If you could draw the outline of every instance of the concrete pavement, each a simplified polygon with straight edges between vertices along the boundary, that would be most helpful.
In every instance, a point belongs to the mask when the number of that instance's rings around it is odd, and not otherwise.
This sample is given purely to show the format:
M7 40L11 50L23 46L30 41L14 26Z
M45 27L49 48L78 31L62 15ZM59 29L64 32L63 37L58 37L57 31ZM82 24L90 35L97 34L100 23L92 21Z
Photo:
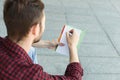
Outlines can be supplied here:
M120 1L118 0L43 0L46 6L45 10L46 14L46 30L43 36L43 39L52 40L52 39L56 39L59 35L60 32L63 25L66 24L72 25L78 28L86 31L86 34L80 47L78 51L79 51L79 57L82 65L84 69L84 73L83 80L120 80ZM51 74L60 74L60 75L64 74L65 69L67 65L69 62L69 58L66 56L61 55L56 53L56 52L46 49L37 49L39 64L43 66L45 71ZM6 31L5 26L3 22L2 15L2 9L3 1L1 0L0 3L1 7L0 8L1 12L0 13L0 36L4 36L6 35Z

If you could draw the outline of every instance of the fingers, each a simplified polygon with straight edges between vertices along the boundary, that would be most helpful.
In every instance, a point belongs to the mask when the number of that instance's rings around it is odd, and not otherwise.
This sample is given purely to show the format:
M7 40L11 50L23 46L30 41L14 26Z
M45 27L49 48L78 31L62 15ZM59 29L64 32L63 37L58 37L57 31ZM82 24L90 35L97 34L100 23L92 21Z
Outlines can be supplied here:
M68 38L69 40L70 36L71 38L74 33L75 32L74 29L71 29L70 31L66 33L67 40Z
M58 43L59 46L64 46L66 44L62 43Z
M67 41L69 38L69 32L66 32Z
M59 45L60 46L64 46L66 44L58 42L58 40L52 40L53 46L54 48L54 46L58 46Z
M73 29L69 31L72 35L74 31L74 30L75 29Z

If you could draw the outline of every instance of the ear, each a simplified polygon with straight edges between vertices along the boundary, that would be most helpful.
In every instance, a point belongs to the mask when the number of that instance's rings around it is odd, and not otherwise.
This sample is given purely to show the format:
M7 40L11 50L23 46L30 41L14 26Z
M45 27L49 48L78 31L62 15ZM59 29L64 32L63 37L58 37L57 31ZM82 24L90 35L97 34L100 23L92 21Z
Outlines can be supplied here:
M33 25L31 29L32 33L34 36L38 36L40 31L40 29L39 24L35 24L37 25Z

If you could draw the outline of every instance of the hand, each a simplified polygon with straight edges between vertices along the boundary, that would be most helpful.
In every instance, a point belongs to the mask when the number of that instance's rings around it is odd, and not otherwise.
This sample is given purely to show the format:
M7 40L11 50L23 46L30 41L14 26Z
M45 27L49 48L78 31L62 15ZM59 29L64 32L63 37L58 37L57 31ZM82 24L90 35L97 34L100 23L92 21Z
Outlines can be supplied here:
M78 43L79 39L79 37L77 33L73 28L72 30L71 30L68 32L66 34L68 45L69 48L74 47L76 47Z
M59 46L64 46L64 44L59 42L57 41L59 40L51 40L53 41L49 41L49 45L48 48L51 49L55 50L59 44Z
M66 36L68 44L69 50L70 54L69 52L70 56L70 63L75 62L79 62L78 54L77 50L77 46L79 39L79 37L76 31L74 30L72 30L68 32L67 31ZM71 32L71 36L70 34Z

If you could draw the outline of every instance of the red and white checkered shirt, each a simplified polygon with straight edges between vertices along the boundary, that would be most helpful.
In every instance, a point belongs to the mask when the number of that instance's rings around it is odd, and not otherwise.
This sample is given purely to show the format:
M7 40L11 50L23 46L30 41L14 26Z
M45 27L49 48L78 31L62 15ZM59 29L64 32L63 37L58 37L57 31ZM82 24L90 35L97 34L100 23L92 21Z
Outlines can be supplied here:
M40 65L36 64L34 64L28 55L25 51L24 49L23 49L15 43L10 40L6 37L7 38L1 38L0 36L0 80L82 80L83 72L83 70L80 64L81 63L72 63L68 65L66 71L65 70L65 75L51 75L43 71L43 69Z

